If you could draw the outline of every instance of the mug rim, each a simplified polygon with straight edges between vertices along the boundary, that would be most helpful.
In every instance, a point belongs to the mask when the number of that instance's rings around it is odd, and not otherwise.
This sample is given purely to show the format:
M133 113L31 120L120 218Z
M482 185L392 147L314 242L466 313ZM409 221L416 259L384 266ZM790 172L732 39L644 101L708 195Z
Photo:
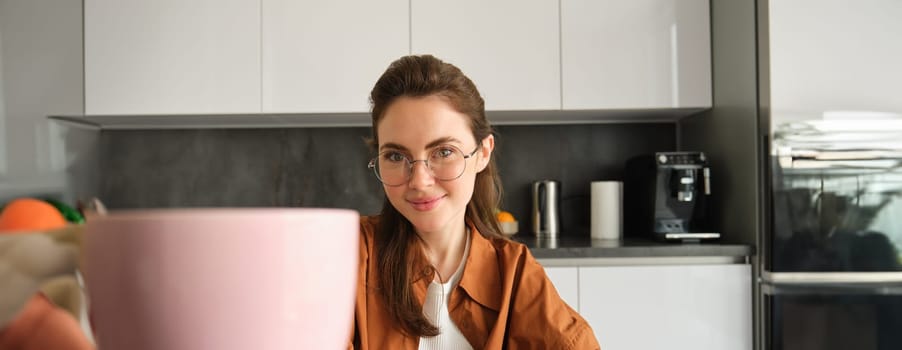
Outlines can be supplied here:
M112 210L103 215L97 215L90 217L86 224L93 222L104 221L164 220L179 220L216 218L214 219L257 217L264 216L274 216L278 217L289 216L332 215L360 215L358 211L352 209L338 208L318 208L254 207L239 208L235 207L227 208L197 207L199 208L169 208L135 209Z

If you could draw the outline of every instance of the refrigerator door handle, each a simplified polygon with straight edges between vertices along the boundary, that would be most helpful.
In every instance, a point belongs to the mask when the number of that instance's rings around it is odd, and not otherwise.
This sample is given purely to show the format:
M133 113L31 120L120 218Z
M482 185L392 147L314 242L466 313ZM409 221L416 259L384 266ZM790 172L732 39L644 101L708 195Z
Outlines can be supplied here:
M866 284L889 283L898 283L902 284L902 272L778 272L762 271L760 281L764 283L789 285L790 284L810 285L823 284Z

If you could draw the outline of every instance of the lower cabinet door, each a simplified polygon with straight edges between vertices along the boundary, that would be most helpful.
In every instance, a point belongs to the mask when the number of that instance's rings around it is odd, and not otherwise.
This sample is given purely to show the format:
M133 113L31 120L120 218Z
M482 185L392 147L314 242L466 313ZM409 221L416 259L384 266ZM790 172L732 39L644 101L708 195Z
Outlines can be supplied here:
M578 267L546 267L545 270L547 275L554 285L558 293L567 304L576 311L579 311L579 287L578 278L579 274Z
M728 265L674 265L579 267L578 294L581 315L590 323L598 339L602 349L610 350L679 349L719 349L751 350L752 344L751 265L732 264Z

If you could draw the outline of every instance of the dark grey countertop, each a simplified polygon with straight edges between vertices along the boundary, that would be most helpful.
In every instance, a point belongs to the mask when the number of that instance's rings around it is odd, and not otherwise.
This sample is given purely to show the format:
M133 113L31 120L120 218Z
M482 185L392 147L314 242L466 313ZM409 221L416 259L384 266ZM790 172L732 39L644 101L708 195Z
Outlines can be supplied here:
M542 239L526 234L513 235L512 240L525 244L537 259L607 258L689 257L721 257L744 258L749 257L755 254L753 247L748 245L715 242L693 243L676 243L664 242L635 238L614 241L577 237L562 237L554 240Z

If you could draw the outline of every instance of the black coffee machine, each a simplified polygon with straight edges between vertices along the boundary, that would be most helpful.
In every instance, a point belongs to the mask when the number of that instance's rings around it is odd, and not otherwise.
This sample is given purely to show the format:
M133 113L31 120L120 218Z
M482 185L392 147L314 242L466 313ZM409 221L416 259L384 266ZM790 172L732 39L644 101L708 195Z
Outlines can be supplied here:
M720 238L720 234L711 230L707 214L708 201L710 193L710 172L704 152L659 152L652 155L638 156L627 161L624 183L624 200L625 236L640 236L669 241L700 241Z

